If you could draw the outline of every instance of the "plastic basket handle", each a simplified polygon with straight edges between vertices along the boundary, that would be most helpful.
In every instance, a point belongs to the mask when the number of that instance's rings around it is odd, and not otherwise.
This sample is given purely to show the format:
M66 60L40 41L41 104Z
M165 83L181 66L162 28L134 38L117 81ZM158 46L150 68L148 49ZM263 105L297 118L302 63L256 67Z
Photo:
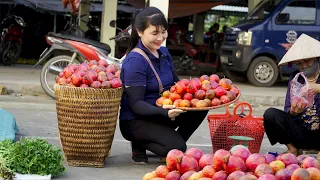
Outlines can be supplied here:
M230 112L229 111L229 105L227 105L226 107L225 105L226 111L225 115L230 116L231 116Z
M252 118L252 107L249 103L245 102L240 102L242 103L237 104L233 111L233 115L236 116L237 116L237 110L240 106L241 108L241 112L244 112L244 108L247 107L249 108L249 114L242 118L243 119Z
M229 110L229 109L231 105L235 105L235 106L239 104L240 103L242 102L239 102L239 100L235 102L226 106L225 105L226 111L225 115L229 116L233 116L232 115Z

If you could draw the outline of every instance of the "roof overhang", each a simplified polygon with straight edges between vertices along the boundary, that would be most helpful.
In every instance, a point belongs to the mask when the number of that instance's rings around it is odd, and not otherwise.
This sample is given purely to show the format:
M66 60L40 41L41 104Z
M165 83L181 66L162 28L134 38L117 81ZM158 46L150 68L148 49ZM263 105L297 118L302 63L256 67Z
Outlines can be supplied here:
M203 12L207 11L216 6L221 5L232 5L243 6L247 6L247 0L230 0L226 1L220 0L170 0L169 3L169 10L168 17L171 18L176 18L186 16ZM137 8L144 8L145 6L145 0L127 0L128 3L133 6Z

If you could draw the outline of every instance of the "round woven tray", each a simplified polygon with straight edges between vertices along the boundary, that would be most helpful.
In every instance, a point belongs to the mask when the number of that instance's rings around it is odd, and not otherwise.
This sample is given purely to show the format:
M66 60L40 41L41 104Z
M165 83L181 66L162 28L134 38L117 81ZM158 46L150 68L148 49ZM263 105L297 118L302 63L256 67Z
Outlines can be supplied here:
M217 106L206 107L202 108L188 107L176 107L176 109L180 109L186 111L202 111L214 109L225 107L238 101L240 97L241 93L240 89L237 86L233 85L233 86L239 90L239 94L238 95L234 100L229 102L229 103L222 104ZM157 106L162 106L160 105L156 103Z
M114 89L103 89L85 88L61 86L55 86L54 89L56 96L56 105L58 122L59 138L68 165L75 166L104 167L104 163L106 158L110 152L111 147L114 136L117 121L120 102L122 94L122 88Z

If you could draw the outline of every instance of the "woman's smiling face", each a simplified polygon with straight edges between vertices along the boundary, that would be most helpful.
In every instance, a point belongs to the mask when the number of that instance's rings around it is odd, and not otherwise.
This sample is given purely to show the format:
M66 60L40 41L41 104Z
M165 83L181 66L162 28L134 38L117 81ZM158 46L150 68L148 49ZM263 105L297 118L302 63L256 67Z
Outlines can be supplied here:
M137 30L143 44L150 52L156 51L156 50L160 49L161 44L167 39L168 35L167 30L161 26L156 26L150 25L142 32L138 30Z

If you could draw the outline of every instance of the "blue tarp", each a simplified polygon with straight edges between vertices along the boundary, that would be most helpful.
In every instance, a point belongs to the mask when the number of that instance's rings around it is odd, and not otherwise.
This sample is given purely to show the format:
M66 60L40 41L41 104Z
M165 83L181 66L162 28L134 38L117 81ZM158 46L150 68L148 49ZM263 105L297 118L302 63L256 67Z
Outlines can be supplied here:
M15 140L15 136L17 132L18 133L19 130L14 117L11 113L8 112L3 109L0 108L0 141L4 140L9 139L13 141Z
M61 0L7 0L4 2L0 2L4 4L7 2L7 4L12 4L10 3L23 5L25 6L34 9L34 10L43 11L55 13L64 13L69 12L69 9L63 7L62 2ZM102 8L102 3L91 3L90 13L91 12L102 12L103 6ZM131 13L135 11L137 9L135 8L130 6L122 5L118 5L118 10L124 12Z

